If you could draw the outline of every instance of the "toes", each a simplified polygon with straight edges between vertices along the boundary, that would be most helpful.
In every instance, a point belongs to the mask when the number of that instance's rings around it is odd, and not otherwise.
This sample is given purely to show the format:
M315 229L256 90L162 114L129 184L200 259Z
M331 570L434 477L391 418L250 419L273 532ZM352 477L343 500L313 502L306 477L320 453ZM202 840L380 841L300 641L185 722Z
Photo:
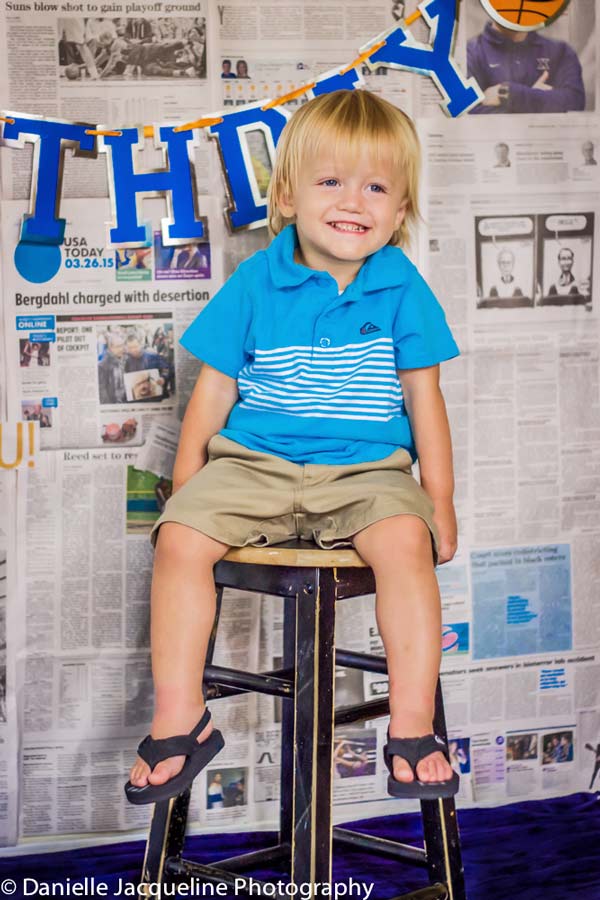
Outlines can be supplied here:
M432 765L431 756L426 757L417 764L417 774L420 782L429 782L437 780L436 777L435 769Z
M407 761L400 757L394 757L393 767L394 777L397 781L406 782L410 782L414 780L413 772Z
M444 763L443 778L444 780L448 780L453 777L454 771L450 765L447 760L444 759Z
M162 784L179 773L186 757L180 756L178 757L173 757L157 764L155 768L151 771L147 763L138 758L131 770L130 775L130 783L137 787L143 787L150 783L156 785Z
M443 758L441 758L441 754L435 754L433 758L430 762L430 781L439 781L443 780Z
M172 757L157 764L148 777L148 781L154 785L158 785L163 784L172 778L180 772L183 766L185 759L184 755L183 756Z
M440 752L430 754L418 763L417 768L418 777L421 782L427 782L448 781L452 776L452 770L445 758Z
M439 781L446 780L446 772L445 767L443 763L443 759L436 759L434 762L432 767L433 771L433 776L434 780Z
M150 772L149 766L144 762L138 758L131 770L130 775L130 782L137 787L144 787L148 782L148 776Z
M420 760L417 764L416 770L419 781L423 783L429 782L433 780L430 762L431 762L431 756L427 756Z
M443 757L438 764L437 770L437 774L438 780L449 780L452 776L452 769Z

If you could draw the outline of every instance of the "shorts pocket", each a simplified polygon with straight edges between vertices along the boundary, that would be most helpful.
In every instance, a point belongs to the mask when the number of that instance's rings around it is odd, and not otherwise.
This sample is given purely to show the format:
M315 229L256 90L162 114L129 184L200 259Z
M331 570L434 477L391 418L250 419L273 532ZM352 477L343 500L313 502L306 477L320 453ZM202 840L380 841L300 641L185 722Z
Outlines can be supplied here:
M407 450L402 448L394 452L394 462L398 469L412 476L412 469L413 467L412 458Z
M206 448L209 459L212 455L211 452L211 448L214 443L215 439L217 436L217 434L214 434L209 440Z

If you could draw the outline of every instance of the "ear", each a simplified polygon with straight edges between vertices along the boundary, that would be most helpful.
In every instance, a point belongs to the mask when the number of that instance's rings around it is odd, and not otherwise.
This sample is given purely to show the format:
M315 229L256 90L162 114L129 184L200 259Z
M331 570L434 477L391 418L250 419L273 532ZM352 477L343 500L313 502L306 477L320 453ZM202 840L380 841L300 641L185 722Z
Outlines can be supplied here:
M398 210L396 214L394 225L394 229L395 231L399 229L406 215L408 201L404 201Z
M281 195L277 204L280 212L284 218L289 219L293 218L296 212L293 198L287 191Z

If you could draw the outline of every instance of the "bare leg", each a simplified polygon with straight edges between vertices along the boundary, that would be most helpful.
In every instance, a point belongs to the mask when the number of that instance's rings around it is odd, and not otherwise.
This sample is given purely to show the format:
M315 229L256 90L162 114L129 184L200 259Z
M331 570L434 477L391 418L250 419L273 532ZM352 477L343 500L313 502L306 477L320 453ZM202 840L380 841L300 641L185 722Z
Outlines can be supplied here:
M88 73L92 79L98 79L99 75L94 56L89 46L85 43L77 45L82 59L86 66Z
M415 515L403 514L384 519L372 524L353 537L358 554L373 568L376 582L376 616L388 663L390 703L390 736L400 738L419 737L432 732L435 692L441 656L441 610L438 584L434 572L430 533L424 521ZM452 777L452 769L441 752L435 752L422 759L417 766L418 777L422 782L446 780ZM412 770L405 760L394 756L394 778L406 782L413 780Z
M208 645L216 610L216 594L212 567L226 553L228 546L184 525L168 522L161 526L157 539L152 584L151 627L152 666L155 695L155 708L150 734L156 739L189 733L201 717L205 707L202 691L202 680ZM181 770L186 757L176 756L159 763L151 773L147 764L138 757L131 771L130 780L136 786L164 783ZM211 722L197 737L200 743L211 734L213 726Z

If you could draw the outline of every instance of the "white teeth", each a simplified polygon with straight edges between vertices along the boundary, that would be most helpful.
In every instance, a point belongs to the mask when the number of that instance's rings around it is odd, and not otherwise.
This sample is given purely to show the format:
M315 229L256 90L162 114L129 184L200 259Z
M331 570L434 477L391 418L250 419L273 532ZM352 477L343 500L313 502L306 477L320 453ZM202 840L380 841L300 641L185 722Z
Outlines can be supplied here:
M362 226L349 223L343 223L333 222L329 224L331 224L334 229L338 230L352 232L362 232L366 231L366 228Z

